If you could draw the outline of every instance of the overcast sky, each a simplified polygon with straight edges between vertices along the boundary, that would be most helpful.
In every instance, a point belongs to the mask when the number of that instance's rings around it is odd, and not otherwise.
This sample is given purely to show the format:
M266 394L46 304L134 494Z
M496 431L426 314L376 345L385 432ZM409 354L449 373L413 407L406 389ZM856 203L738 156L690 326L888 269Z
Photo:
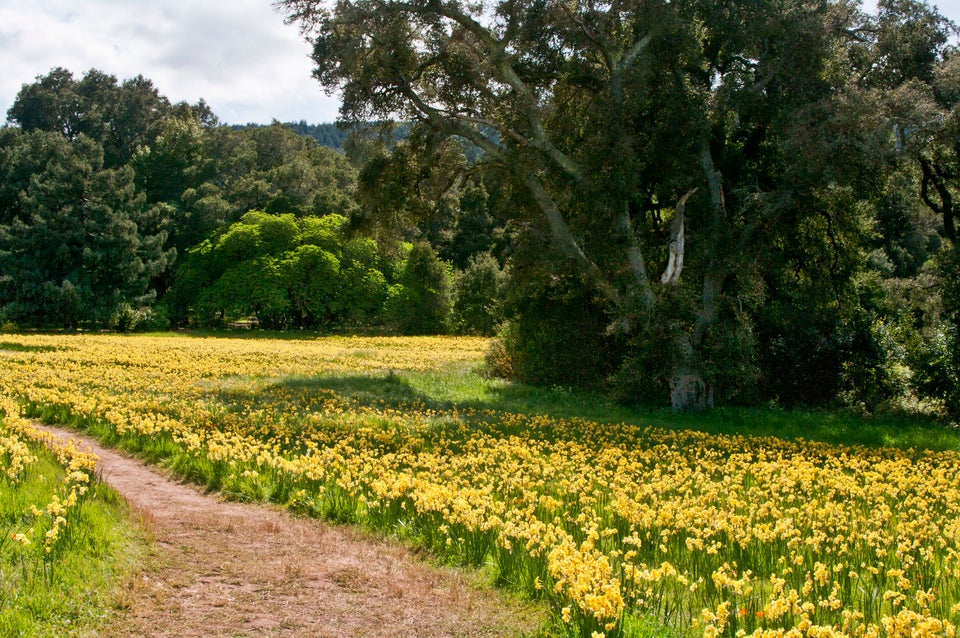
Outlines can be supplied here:
M153 81L159 92L173 102L205 100L224 123L235 123L305 120L310 123L332 122L337 116L338 99L326 96L311 75L310 47L300 37L296 26L285 26L282 16L273 10L271 0L0 0L0 122L22 86L58 66L71 70L78 81L91 67L113 75L121 81L140 74ZM960 0L941 0L935 3L947 17L960 24Z
M71 70L78 81L91 67L116 76L119 81L140 75L152 80L159 92L173 102L185 101L194 103L203 98L224 123L287 121L332 122L337 116L338 99L326 96L311 74L310 47L300 36L296 25L285 26L282 15L274 11L271 0L0 0L0 121L6 120L6 113L21 88L58 66Z

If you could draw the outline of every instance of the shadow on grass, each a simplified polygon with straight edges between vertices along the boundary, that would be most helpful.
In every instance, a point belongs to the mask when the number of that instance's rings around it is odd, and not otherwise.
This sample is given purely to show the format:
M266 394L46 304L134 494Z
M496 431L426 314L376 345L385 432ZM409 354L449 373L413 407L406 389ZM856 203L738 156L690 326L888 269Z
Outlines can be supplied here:
M911 448L922 450L949 450L960 451L960 430L956 425L921 416L890 414L865 416L842 410L786 410L774 408L722 408L702 413L678 413L668 410L648 411L648 424L677 429L695 429L715 434L728 434L750 436L773 436L786 439L815 441L853 446Z
M61 350L61 348L54 346L29 345L15 342L4 341L0 341L0 350L15 352L51 352Z
M437 410L486 411L543 415L558 418L577 418L604 422L624 420L631 412L624 408L619 408L600 396L558 388L541 388L487 378L476 373L400 372L389 372L335 376L328 375L287 377L270 384L262 392L264 396L302 398L334 395L364 407L417 408Z
M207 396L229 413L241 413L264 407L286 411L304 413L326 408L332 403L345 409L362 408L407 410L422 409L446 410L454 407L453 403L435 400L427 394L421 393L405 379L392 373L370 374L295 376L266 379L261 384L247 377L221 378L208 389Z
M422 404L435 409L444 409L452 406L434 400L430 396L421 393L406 380L399 375L390 372L383 374L305 377L301 376L289 377L269 386L268 391L276 393L279 389L295 396L320 396L334 394L339 397L348 399L359 405L371 407L384 405L397 408L418 404Z
M470 411L481 413L477 420L500 420L489 412L547 416L553 419L576 419L604 424L624 424L641 428L654 427L672 430L695 430L717 435L771 436L783 439L819 441L834 444L960 451L960 429L949 424L907 415L890 415L866 417L843 411L787 410L775 408L723 408L702 412L676 412L666 408L632 407L617 404L602 395L559 387L547 388L530 386L487 377L474 368L424 371L384 371L365 373L304 375L265 379L264 383L250 385L244 378L235 383L223 378L214 391L215 400L231 412L241 412L259 404L269 404L302 413L314 411L325 402L335 402L346 408L362 408L441 412L456 409L462 415Z

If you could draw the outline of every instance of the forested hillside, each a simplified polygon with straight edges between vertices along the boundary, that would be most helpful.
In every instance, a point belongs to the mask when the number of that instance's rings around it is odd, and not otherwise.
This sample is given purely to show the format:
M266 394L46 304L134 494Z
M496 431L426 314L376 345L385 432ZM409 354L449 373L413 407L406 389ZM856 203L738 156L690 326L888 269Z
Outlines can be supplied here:
M866 411L905 410L955 418L960 412L960 253L957 212L960 195L960 62L955 27L930 6L913 0L882 0L872 16L854 2L769 0L749 4L692 0L591 3L497 3L481 14L453 0L417 5L377 0L337 4L290 0L278 4L315 42L315 75L325 88L343 91L342 125L222 126L206 104L172 104L144 77L122 80L93 69L78 77L59 67L22 88L0 133L0 323L22 329L168 329L252 325L270 329L353 330L498 335L488 360L492 371L533 384L589 387L628 402L692 409L720 404L843 405Z
M338 150L342 149L349 132L333 123L309 124L304 119L297 122L290 122L285 124L299 135L313 139L321 145L327 147ZM235 129L250 128L259 128L263 126L258 124L248 124L240 126L234 126Z

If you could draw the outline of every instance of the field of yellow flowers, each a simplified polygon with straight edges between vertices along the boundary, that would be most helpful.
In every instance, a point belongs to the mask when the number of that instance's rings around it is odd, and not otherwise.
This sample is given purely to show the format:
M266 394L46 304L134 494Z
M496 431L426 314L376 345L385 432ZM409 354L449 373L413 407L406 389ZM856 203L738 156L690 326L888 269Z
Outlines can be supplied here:
M0 397L20 404L23 413L84 428L236 498L270 500L310 514L361 523L416 541L448 560L491 568L499 583L545 601L555 612L560 632L573 636L635 636L658 626L677 636L954 636L960 617L960 456L955 452L852 447L766 437L724 436L435 404L412 392L405 376L436 371L457 378L477 366L488 342L469 338L332 338L293 340L102 336L3 336L0 340Z

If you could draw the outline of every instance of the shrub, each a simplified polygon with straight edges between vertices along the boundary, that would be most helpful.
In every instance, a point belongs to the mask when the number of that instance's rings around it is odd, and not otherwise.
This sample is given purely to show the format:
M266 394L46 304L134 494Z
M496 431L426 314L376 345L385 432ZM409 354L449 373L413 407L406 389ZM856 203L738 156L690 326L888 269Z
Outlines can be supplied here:
M456 276L456 293L453 308L453 321L455 330L461 334L490 336L495 334L497 327L503 320L503 291L506 275L495 258L490 253L482 253L472 257L467 268Z
M429 244L422 242L413 246L401 273L399 287L394 287L389 291L388 316L402 334L409 335L444 334L449 332L452 306L452 274L450 266L441 260Z
M513 291L513 314L499 335L505 352L495 358L508 362L514 379L534 385L591 388L600 387L622 359L622 351L617 339L606 334L610 319L601 307L597 305L588 293L571 282L559 278L547 287Z

